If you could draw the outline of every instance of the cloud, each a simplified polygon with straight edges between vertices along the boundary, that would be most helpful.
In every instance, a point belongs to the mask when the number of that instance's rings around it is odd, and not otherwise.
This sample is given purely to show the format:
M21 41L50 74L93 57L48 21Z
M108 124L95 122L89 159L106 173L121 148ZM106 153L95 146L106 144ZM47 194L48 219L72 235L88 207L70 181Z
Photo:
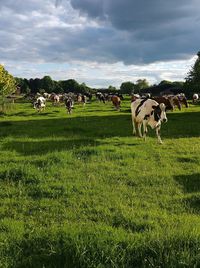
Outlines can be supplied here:
M147 63L162 60L168 60L189 58L193 54L197 52L199 48L198 45L200 38L198 34L198 28L200 17L200 6L198 0L193 0L189 1L185 0L171 0L167 1L157 0L148 1L144 0L104 0L100 1L86 0L71 0L70 2L75 9L79 10L80 14L86 14L88 17L112 26L118 35L118 43L113 43L113 54L121 60L123 58L125 63ZM126 38L123 43L122 32L126 33Z
M199 49L200 37L198 33L200 6L197 0L188 1L184 0L165 1L161 0L146 1L142 0L58 0L31 0L27 1L19 0L0 0L0 38L1 42L0 51L0 57L2 62L11 67L15 75L29 76L28 66L35 66L29 68L37 75L47 74L47 69L55 77L64 77L64 73L76 79L84 78L93 85L120 83L122 78L130 78L130 71L134 72L131 77L148 77L152 82L166 76L175 78L171 71L161 69L157 72L153 67L154 63L179 60L189 60ZM119 70L129 73L117 78L116 74ZM66 73L62 67L68 65ZM46 70L39 68L44 65ZM182 79L185 73L182 69ZM142 72L145 66L147 71ZM57 70L57 66L63 66ZM52 65L50 70L48 64Z

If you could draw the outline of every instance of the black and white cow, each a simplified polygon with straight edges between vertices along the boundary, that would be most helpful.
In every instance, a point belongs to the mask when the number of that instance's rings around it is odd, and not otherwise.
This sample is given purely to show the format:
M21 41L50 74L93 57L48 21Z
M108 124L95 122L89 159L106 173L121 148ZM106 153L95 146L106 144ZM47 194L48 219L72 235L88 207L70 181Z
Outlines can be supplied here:
M192 99L193 104L198 102L199 98L199 95L196 93L194 93Z
M66 99L65 97L64 103L65 101L65 106L69 115L70 113L71 115L73 106L73 101L71 97L67 97Z
M37 98L33 105L34 105L34 109L35 109L39 112L40 112L45 109L46 105L46 99L43 97L41 96Z
M132 119L133 129L133 134L136 135L138 131L138 133L139 137L143 137L146 141L147 128L148 124L151 128L156 130L156 133L158 140L159 143L163 143L162 142L160 135L161 122L167 122L167 119L165 110L166 108L164 103L159 103L152 99L147 98L145 99L137 99L133 102L131 104ZM142 136L141 127L143 124L143 134Z

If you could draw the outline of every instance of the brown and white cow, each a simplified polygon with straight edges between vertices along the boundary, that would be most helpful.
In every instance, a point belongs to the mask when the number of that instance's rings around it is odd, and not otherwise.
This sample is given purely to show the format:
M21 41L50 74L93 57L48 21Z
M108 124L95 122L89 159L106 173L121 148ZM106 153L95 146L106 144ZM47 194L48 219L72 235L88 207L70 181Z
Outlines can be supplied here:
M138 99L131 103L132 120L133 128L133 135L137 135L138 132L139 137L143 137L146 141L147 128L148 124L151 128L156 130L156 133L158 140L159 143L163 143L162 142L160 135L161 122L167 122L167 119L165 110L166 108L164 103L159 103L152 99L146 99ZM143 134L142 136L141 128L143 124Z
M176 95L181 104L183 104L187 109L189 107L187 99L184 93L180 93Z
M166 107L166 110L172 110L173 112L173 107L170 100L168 98L164 96L157 96L152 98L154 99L154 100L160 104L160 103L164 103Z
M59 95L58 95L54 93L52 93L50 97L50 101L51 100L53 105L58 105L60 101L60 99Z
M131 95L131 102L135 101L135 100L140 98L142 97L138 94L135 94Z
M176 105L180 111L182 107L181 108L181 103L179 99L176 95L169 95L168 98L171 103L172 107L173 105L173 110Z
M116 110L120 110L121 101L120 97L119 97L115 95L113 95L111 99L111 100L113 104L116 109Z
M82 104L84 107L87 101L87 99L86 95L78 94L77 97L77 102L78 104Z

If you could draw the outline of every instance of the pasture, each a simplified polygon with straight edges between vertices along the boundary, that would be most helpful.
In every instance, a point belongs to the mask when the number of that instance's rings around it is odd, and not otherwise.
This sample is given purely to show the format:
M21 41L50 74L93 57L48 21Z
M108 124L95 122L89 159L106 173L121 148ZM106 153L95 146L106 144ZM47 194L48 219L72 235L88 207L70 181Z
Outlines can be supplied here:
M94 101L84 107L76 104L72 115L67 115L64 106L54 107L48 102L46 110L39 114L32 107L30 103L16 103L14 108L5 115L1 115L0 120L0 254L0 267L97 267L200 267L200 105L191 105L181 111L168 112L168 122L161 127L161 136L164 144L159 146L153 130L149 130L146 141L132 136L132 128L130 108L130 100L126 99L122 104L122 108L120 112L113 109L111 103L102 104Z

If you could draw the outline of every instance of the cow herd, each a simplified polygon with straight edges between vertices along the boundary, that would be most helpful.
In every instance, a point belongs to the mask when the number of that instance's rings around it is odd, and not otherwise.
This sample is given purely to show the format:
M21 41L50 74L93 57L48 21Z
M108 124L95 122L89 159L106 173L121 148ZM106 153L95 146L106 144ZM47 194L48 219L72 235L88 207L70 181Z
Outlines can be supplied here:
M162 143L162 140L160 136L161 123L167 121L166 111L170 110L173 111L176 107L181 111L183 104L187 109L188 105L188 102L184 94L180 93L181 94L173 95L159 96L151 97L150 94L145 94L143 97L138 94L133 94L131 97L131 110L133 129L133 134L142 137L146 140L147 130L147 126L149 126L156 131L157 138L159 143ZM53 105L59 105L59 103L63 102L65 106L67 113L71 114L75 103L85 106L88 101L91 102L93 95L91 94L73 94L75 93L60 94L58 95L54 93L52 94L44 93L43 95L37 94L34 101L33 105L35 109L39 112L45 109L46 105L46 101L51 101ZM115 95L108 94L104 94L101 92L97 92L95 95L97 101L104 103L111 101L116 110L120 110L121 106L121 102L124 98L121 94ZM192 100L194 104L199 101L199 94L194 94Z
M91 102L93 95L89 93L85 94L77 94L71 93L59 94L51 93L53 94L44 93L42 94L38 93L32 98L34 99L33 103L33 107L39 112L43 111L44 110L46 106L46 102L52 102L52 105L57 106L58 106L62 103L64 103L68 114L71 114L74 106L74 103L79 104L83 104L81 105L85 106L87 102ZM120 105L123 98L122 94L114 95L108 94L104 94L98 91L95 95L96 100L100 102L107 103L105 102L111 101L116 110L120 110Z

